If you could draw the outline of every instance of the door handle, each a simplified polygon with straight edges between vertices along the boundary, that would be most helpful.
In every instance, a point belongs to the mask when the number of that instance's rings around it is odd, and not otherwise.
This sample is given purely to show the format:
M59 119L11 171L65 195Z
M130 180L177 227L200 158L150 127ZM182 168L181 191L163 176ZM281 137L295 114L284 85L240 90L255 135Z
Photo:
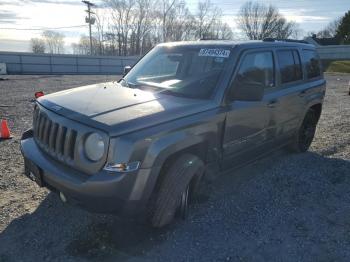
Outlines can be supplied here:
M275 107L278 102L278 100L276 99L272 99L274 100L270 100L267 105L268 107L273 108Z

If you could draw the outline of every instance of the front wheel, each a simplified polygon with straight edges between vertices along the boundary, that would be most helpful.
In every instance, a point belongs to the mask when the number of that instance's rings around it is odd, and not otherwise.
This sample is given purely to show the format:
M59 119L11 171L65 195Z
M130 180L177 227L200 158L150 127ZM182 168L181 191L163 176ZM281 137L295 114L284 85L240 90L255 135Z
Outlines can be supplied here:
M174 219L176 212L184 219L187 215L190 196L193 192L193 183L198 181L202 176L204 171L204 162L196 156L191 154L185 154L177 158L169 168L162 175L152 212L151 221L152 226L159 228L169 224Z
M300 127L298 132L296 134L290 147L292 151L300 153L302 152L306 152L309 148L313 140L316 130L316 128L318 120L317 116L314 110L310 109L306 114L304 119Z

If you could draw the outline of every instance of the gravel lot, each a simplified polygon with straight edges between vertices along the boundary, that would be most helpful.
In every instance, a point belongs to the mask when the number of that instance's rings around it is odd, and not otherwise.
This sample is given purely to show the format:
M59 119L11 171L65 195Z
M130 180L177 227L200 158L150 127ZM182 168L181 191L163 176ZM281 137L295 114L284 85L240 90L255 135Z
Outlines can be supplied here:
M62 204L56 195L38 187L23 176L23 162L19 149L19 139L22 132L31 126L32 105L29 101L32 97L34 90L42 90L47 93L85 84L117 79L117 77L93 76L9 76L7 81L0 81L0 118L4 117L8 119L14 139L0 142L0 261L122 261L309 261L350 261L350 96L346 94L350 83L350 75L329 74L326 101L315 139L309 152L302 154L289 154L284 149L274 153L269 157L235 171L228 172L210 186L214 189L209 196L193 206L193 210L188 221L179 221L164 230L154 230L109 216L92 214L68 205Z

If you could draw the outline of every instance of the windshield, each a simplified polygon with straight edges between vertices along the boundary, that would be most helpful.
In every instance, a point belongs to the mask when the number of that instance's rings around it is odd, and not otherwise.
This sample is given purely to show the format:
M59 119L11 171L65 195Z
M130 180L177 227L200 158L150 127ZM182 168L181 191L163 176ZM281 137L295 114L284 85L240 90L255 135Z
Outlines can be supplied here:
M134 67L120 82L124 86L157 92L159 91L168 94L193 98L206 99L210 98L214 91L224 71L226 70L231 51L228 47L203 47L183 46L181 47L157 47L150 52L138 63Z

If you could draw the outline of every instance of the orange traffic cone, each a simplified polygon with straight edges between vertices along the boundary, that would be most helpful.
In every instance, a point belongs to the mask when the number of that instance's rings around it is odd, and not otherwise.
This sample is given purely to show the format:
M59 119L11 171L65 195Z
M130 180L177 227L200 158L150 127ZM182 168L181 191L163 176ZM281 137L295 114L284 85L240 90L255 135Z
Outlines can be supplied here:
M10 133L9 126L8 128L7 120L3 119L1 122L0 131L0 138L3 139L9 139L11 138Z

